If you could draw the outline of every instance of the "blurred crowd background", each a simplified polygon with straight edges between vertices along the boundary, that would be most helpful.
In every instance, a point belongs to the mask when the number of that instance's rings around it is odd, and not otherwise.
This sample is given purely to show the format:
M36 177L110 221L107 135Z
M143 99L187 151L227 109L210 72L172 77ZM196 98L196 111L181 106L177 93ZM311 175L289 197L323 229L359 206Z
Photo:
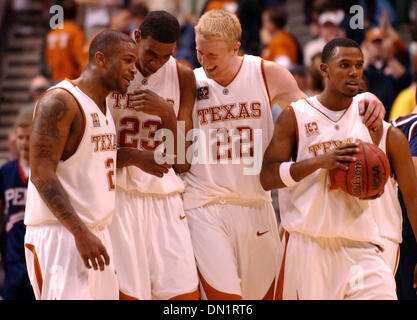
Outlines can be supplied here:
M264 59L275 61L287 68L294 76L300 88L309 96L318 94L324 89L319 70L322 49L326 43L336 37L345 36L360 42L365 61L365 70L361 90L371 92L378 96L386 108L386 120L411 113L416 105L415 96L417 77L417 0L330 0L225 0L221 1L201 0L0 0L0 164L18 158L14 128L14 123L21 112L33 107L40 95L50 86L66 78L73 79L77 78L88 61L88 49L92 39L99 31L109 28L130 34L137 29L148 12L154 10L166 10L177 17L181 26L181 34L174 56L182 63L194 68L199 67L195 50L194 27L198 19L205 11L220 8L236 13L242 25L241 54L261 55ZM63 23L57 27L57 4L63 9L64 16ZM282 108L274 104L273 114L276 119ZM0 288L2 283L2 270L0 266ZM276 201L273 207L278 208Z
M214 8L222 8L237 14L241 22L243 31L241 53L259 55L268 60L274 60L290 70L301 88L308 95L315 95L323 89L319 71L320 53L326 42L336 37L346 36L360 42L365 58L365 74L362 88L377 95L386 108L386 120L410 113L415 105L415 97L417 62L417 0L362 0L358 1L318 0L226 0L220 1L204 0L0 0L0 25L1 29L0 54L1 58L0 135L0 164L17 157L11 132L15 118L24 105L32 104L45 89L65 78L75 79L88 61L88 47L94 35L104 29L109 28L131 34L140 24L145 15L151 10L165 10L175 15L181 24L181 36L174 55L183 63L193 68L199 67L195 52L194 27L201 13ZM63 24L56 29L51 29L51 23L56 23L54 5L60 5L64 12ZM275 117L279 114L280 108L275 105L274 112ZM359 4L363 17L354 10Z

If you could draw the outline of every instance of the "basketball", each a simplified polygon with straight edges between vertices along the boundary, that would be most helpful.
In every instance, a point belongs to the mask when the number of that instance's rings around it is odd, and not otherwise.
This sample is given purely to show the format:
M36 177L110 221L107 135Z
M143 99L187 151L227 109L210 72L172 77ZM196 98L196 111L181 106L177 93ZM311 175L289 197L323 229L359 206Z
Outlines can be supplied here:
M347 171L337 168L329 170L331 186L331 190L338 187L349 194L360 199L366 199L378 195L383 189L391 173L389 161L384 152L374 144L364 142L360 142L359 145L360 152L354 155L358 160L349 163L349 168Z

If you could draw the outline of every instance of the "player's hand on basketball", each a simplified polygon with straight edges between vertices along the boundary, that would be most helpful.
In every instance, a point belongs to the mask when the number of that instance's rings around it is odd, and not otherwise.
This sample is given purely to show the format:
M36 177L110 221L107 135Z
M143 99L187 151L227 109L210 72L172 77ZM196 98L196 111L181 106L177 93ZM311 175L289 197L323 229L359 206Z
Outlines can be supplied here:
M382 126L382 122L385 116L386 112L384 106L380 100L374 95L368 92L363 94L363 98L358 102L359 109L359 113L363 116L363 122L368 128L372 129L376 129Z
M154 92L148 89L146 90L134 90L133 94L130 98L130 104L134 107L136 111L141 111L145 113L159 116L163 118L167 117L170 113L174 111L171 104Z
M85 265L88 269L93 268L96 270L101 269L99 270L104 271L105 265L109 265L110 259L106 249L102 243L91 231L87 230L82 231L74 234L75 242L78 251Z
M356 157L354 155L359 152L359 145L356 143L349 143L338 147L331 151L317 157L316 156L316 161L319 161L320 168L329 169L339 168L343 170L348 170L347 162L352 162L356 161Z
M169 167L170 169L173 165L168 163L158 164L155 160L155 156L154 152L150 151L139 151L138 149L138 154L135 165L141 169L142 170L152 175L156 176L160 178L163 177L164 174L168 173Z
M383 195L384 191L384 187L379 193L373 196L365 198L361 198L361 200L373 200L378 198Z

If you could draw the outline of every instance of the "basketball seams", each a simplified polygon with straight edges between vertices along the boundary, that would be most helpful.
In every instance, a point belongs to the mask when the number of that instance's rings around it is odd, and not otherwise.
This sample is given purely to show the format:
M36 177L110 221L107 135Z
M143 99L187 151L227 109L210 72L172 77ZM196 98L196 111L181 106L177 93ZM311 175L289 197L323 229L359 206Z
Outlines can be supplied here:
M375 154L377 157L381 165L382 168L383 166L384 172L384 178L389 176L386 168L384 159L381 156L381 155L376 152ZM388 164L390 165L389 162Z
M361 141L360 146L362 150L362 153L364 161L362 169L362 183L364 179L366 183L365 193L366 193L365 199L366 197L367 199L369 192L369 181L368 166L368 162L365 150L365 148L366 147ZM366 175L366 180L364 177L365 173ZM363 198L363 197L364 196L360 197ZM364 189L363 187L362 190ZM367 170L364 170L365 169Z

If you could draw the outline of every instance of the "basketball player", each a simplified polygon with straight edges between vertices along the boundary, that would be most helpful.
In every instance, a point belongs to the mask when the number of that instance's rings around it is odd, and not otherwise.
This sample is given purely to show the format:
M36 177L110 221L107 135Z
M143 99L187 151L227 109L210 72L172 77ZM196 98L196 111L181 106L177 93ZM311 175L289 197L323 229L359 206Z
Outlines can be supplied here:
M275 126L274 136L265 153L260 179L264 189L280 188L279 197L281 219L284 229L290 233L286 250L284 276L284 299L396 299L395 286L393 271L386 262L383 253L386 242L383 238L395 239L401 231L398 221L401 216L394 212L396 205L388 203L393 200L390 192L390 180L385 187L385 192L380 198L373 200L359 200L338 189L330 189L328 169L337 168L347 170L346 162L355 161L354 154L359 150L356 141L375 143L387 154L393 171L401 189L405 192L413 228L417 231L417 180L413 167L407 142L400 131L386 123L375 131L369 130L363 123L357 107L358 102L357 93L363 70L363 56L358 43L346 38L337 38L325 45L322 54L321 74L325 80L325 89L321 95L299 100L283 111Z
M98 34L91 43L89 55L89 62L80 77L74 81L64 80L48 90L39 100L35 110L33 129L30 141L30 158L31 174L28 189L26 212L24 221L27 227L25 238L26 256L29 276L37 299L118 299L118 286L112 259L112 249L108 231L108 225L113 215L115 206L115 173L117 146L114 122L110 112L106 107L106 96L112 91L125 93L136 72L135 62L137 58L136 44L129 36L110 30Z
M114 250L114 259L118 273L121 299L189 299L199 299L197 271L186 217L183 210L182 195L184 188L181 178L177 176L172 168L159 174L148 174L141 167L129 166L117 170L116 213L110 226L110 232ZM172 55L180 32L179 23L175 17L164 11L152 11L145 18L135 36L138 46L137 73L126 94L114 92L108 96L107 101L115 121L120 147L131 148L132 153L155 150L160 142L155 139L155 134L158 129L165 128L170 130L176 138L176 121L180 106L185 111L193 108L195 97L195 80L192 70L179 63Z
M284 107L304 96L289 71L277 64L249 55L239 56L241 26L236 16L224 10L210 10L203 15L195 28L197 56L202 67L195 70L197 85L197 101L192 113L182 113L179 118L186 122L186 128L194 128L203 142L197 145L200 154L189 161L189 171L182 175L186 184L183 199L203 290L202 297L209 299L271 299L276 297L277 278L283 250L269 192L264 191L259 181L259 174L263 153L273 134L273 123L271 111L272 101ZM366 119L369 126L380 126L384 107L372 97L366 98L371 101Z
M397 294L399 300L416 300L417 296L415 288L413 288L415 267L417 263L417 245L415 236L409 220L407 216L407 210L404 202L404 198L401 189L398 194L398 196L401 206L403 222L402 225L402 241L400 245L400 251L398 267L396 274ZM392 121L393 126L399 128L404 134L408 140L411 151L414 167L417 168L417 130L415 130L417 123L417 108L415 108L411 114L406 116L397 118Z
M5 163L0 169L0 231L3 242L2 245L0 259L3 263L5 272L2 297L5 300L34 300L33 290L28 277L25 258L24 244L25 226L23 222L25 209L27 186L29 171L29 140L32 124L33 107L29 107L21 110L16 121L14 133L16 137L16 144L18 152L18 159ZM4 217L4 211L7 215Z

